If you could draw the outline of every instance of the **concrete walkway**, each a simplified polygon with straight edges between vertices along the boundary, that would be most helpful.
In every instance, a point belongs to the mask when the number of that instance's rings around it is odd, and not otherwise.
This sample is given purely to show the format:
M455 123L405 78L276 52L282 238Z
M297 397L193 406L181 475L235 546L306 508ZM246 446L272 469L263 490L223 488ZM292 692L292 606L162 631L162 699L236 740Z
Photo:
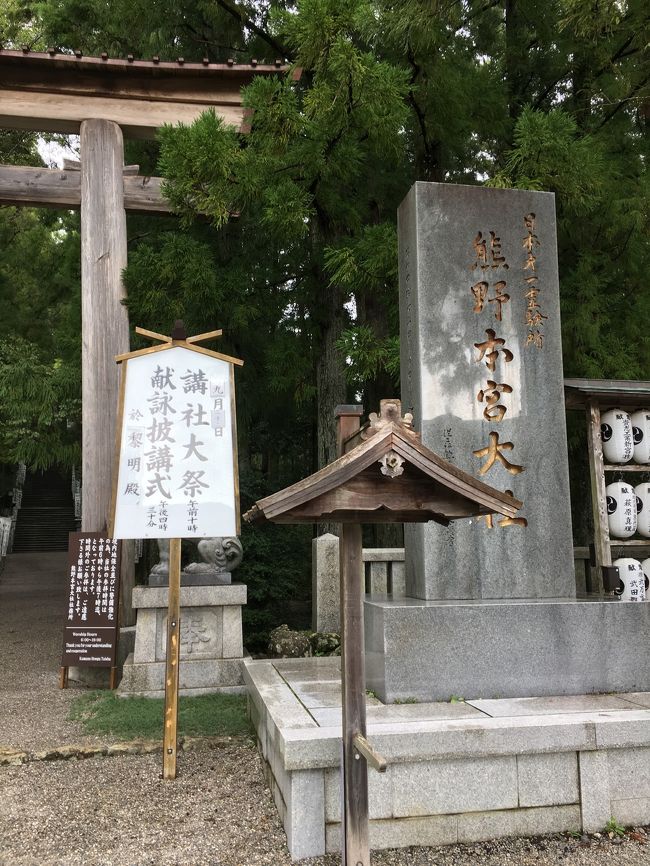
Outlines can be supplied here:
M70 702L82 687L71 683L69 689L59 690L58 675L61 658L67 587L67 553L55 552L14 553L7 557L4 570L0 576L0 747L33 750L74 743L87 744L102 744L103 739L84 735L80 725L68 720Z

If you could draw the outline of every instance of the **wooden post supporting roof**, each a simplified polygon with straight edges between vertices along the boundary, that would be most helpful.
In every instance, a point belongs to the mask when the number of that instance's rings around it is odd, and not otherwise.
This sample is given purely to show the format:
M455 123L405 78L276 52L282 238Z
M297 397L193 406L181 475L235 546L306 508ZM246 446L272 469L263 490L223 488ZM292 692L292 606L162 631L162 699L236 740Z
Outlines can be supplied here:
M114 357L129 349L129 327L122 273L127 263L126 215L123 202L122 168L124 163L122 134L119 125L107 120L88 120L81 125L81 258L82 340L82 475L83 482L82 531L99 531L107 524L111 497L111 478L119 379Z

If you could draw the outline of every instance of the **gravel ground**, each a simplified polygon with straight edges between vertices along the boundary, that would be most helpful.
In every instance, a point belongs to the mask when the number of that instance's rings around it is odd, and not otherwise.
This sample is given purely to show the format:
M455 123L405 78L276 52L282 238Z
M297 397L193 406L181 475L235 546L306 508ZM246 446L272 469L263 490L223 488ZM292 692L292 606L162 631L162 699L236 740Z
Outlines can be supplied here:
M81 725L68 721L69 704L81 687L71 683L69 689L61 690L58 686L58 675L62 652L66 583L67 553L50 552L46 553L18 553L8 556L4 570L0 576L0 660L0 747L34 750L74 743L99 745L108 742L102 738L84 735Z
M288 866L291 862L279 817L264 779L261 761L252 742L243 740L219 748L198 750L179 755L179 778L172 783L160 780L161 754L37 762L0 768L0 866ZM69 704L76 691L57 689L65 595L65 554L13 554L0 578L0 747L37 750L74 743L100 745L111 740L83 735L81 727L67 720ZM530 840L508 840L442 848L415 848L373 853L371 866L474 866L477 862L490 866L650 866L650 837L643 830L619 843L605 837L576 840L560 836ZM339 866L339 855L303 861L306 866Z
M291 863L281 825L263 776L261 762L252 743L246 742L181 755L177 781L163 782L160 778L160 755L99 758L77 761L39 762L0 770L0 865L5 866L176 866L287 866ZM621 844L613 844L609 839L591 840L586 844L560 836L531 840L510 840L434 849L418 848L373 853L371 866L473 866L478 862L491 866L642 866L650 863L650 844L628 838ZM307 866L339 866L340 857L333 855L302 862Z

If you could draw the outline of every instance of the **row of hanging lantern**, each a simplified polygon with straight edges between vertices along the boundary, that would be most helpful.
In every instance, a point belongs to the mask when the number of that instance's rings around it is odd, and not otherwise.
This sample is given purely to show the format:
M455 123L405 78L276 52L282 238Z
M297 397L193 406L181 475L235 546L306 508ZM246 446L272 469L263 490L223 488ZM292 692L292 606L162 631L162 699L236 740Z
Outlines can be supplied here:
M632 461L638 464L650 464L650 409L641 409L631 414L622 409L611 409L601 414L601 433L603 454L606 462L610 464L624 464Z

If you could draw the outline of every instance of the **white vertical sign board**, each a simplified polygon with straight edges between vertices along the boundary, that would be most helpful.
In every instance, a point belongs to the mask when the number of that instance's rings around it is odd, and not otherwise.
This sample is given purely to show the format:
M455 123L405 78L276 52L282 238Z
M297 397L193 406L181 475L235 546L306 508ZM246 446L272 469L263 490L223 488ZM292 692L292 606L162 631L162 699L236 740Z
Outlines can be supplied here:
M141 538L182 538L238 535L238 494L235 434L233 367L227 361L178 346L166 350L131 358L124 364L125 384L113 537L120 539Z

